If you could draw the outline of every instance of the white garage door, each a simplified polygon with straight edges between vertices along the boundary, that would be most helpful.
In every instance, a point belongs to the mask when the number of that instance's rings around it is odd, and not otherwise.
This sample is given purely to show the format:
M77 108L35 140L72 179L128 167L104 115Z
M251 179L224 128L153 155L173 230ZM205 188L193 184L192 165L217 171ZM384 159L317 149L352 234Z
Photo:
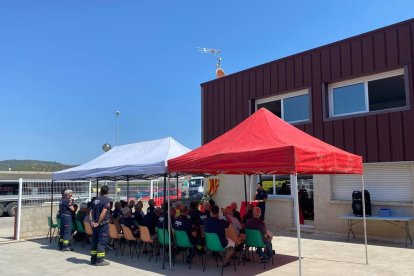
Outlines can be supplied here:
M364 164L364 169L365 189L369 191L371 196L371 201L405 202L413 202L413 189L414 163L408 162L395 162L393 163L376 163ZM361 190L361 176L357 175L334 175L332 178L332 200L352 200L352 191L357 190Z

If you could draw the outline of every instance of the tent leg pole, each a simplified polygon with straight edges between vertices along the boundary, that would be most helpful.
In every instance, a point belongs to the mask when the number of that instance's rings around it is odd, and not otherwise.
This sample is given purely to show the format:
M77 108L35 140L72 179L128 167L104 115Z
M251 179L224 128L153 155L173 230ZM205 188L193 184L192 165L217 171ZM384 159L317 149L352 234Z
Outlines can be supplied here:
M166 202L166 174L164 174L164 182L163 197L163 201L162 205L163 211L163 231L165 231L166 214L166 210L165 206ZM165 238L163 241L163 269L165 269Z
M364 233L365 251L366 265L368 265L368 258L367 243L366 218L366 214L365 197L365 188L364 177L362 173L361 177L362 183L362 198L363 216L363 223Z
M167 213L168 223L169 243L168 247L169 253L169 262L170 270L172 270L172 266L171 245L170 225L171 221L170 223L170 191L170 178L168 178L168 198L167 200L168 204L166 209ZM177 175L177 188L178 186L178 173ZM177 193L177 200L178 198L178 192ZM178 191L178 187L177 190Z
M297 174L294 174L293 177L293 185L291 185L295 188L293 189L294 195L294 205L295 217L297 234L298 246L299 270L299 275L301 276L302 274L302 266L301 247L301 235L300 228L299 209L298 195L297 182Z
M99 191L98 193L99 187L98 189L99 185L99 179L97 176L96 181L96 197L99 197Z
M53 222L53 194L54 182L52 179L51 186L51 204L50 213L51 219ZM50 233L50 244L52 240L52 233ZM51 227L50 230L51 231L52 231Z
M125 201L129 202L129 176L127 176L127 200Z
M177 202L179 199L179 186L178 188L179 184L179 177L177 172L176 179L176 198Z
M247 207L247 186L246 179L246 175L244 175L244 189L245 195L246 209Z

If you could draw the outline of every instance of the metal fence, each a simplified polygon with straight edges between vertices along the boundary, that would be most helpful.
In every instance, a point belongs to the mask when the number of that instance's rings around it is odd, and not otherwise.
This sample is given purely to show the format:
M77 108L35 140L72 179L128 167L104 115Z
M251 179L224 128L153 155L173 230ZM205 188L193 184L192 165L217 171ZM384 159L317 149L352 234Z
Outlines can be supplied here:
M49 205L52 201L52 189L53 191L53 203L57 203L61 200L63 191L67 189L71 189L74 193L75 203L81 203L90 200L91 196L91 181L54 181L52 186L52 180L33 180L23 179L22 186L22 206Z

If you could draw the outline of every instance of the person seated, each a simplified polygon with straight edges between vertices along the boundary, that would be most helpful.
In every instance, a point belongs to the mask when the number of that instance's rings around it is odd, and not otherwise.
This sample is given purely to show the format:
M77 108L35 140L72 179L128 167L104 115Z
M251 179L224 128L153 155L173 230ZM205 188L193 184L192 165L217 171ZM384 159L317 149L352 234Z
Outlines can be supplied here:
M81 203L79 209L79 210L76 215L74 223L77 221L81 222L82 226L84 220L87 215L88 211L88 208L86 203ZM88 238L86 234L87 233L82 233L78 231L77 231L73 238L77 241L82 241L86 242L86 241ZM89 219L88 220L89 222Z
M122 209L122 213L123 215L121 221L121 225L125 227L128 227L132 232L135 238L139 236L139 229L133 222L133 220L131 216L131 210L129 207L125 207Z
M175 222L175 213L176 213L175 209L170 206L170 215L165 218L167 218L164 226L164 211L161 213L159 218L157 227L160 229L164 228L165 225L165 229L169 228L168 227L168 223L169 223L168 219L170 219L171 223L171 226L172 228ZM166 205L162 206L166 209L168 209L168 207ZM167 211L168 213L168 210Z
M231 239L226 237L225 233L225 229L231 224L226 220L219 219L219 206L215 205L211 207L211 211L210 213L211 217L206 220L204 224L204 229L206 233L213 233L217 234L220 240L222 247L226 249L225 254L223 265L227 266L230 262L234 251L235 243Z
M148 211L147 213L144 217L143 222L142 224L148 228L150 235L153 240L157 239L157 235L155 227L158 225L158 221L161 211L160 207L156 208L154 207L153 211Z
M193 222L188 214L188 210L187 206L183 205L180 208L180 216L175 220L173 229L187 232L190 242L194 245L196 244L197 240L197 233L196 228Z
M248 204L246 208L246 213L243 217L243 222L242 220L243 225L244 229L247 221L247 220L253 217L253 210L254 206L252 204Z
M110 201L110 207L108 211L109 211L110 219L111 220L112 220L113 212L113 208L114 202L112 201Z
M260 248L258 248L256 252L258 253L262 262L265 262L269 260L274 253L272 249L272 243L273 234L269 231L266 228L266 226L264 222L260 219L261 215L261 209L258 207L254 207L253 212L253 217L247 220L246 225L246 229L252 229L259 230L262 236L264 244L266 245L265 252Z
M131 210L131 213L135 205L135 201L134 200L130 200L128 204L128 206Z
M121 203L119 202L115 202L114 208L115 208L113 212L112 213L112 219L117 219L119 222L122 216L122 210Z
M120 200L121 208L122 209L126 207L127 207L127 202L123 200Z
M223 214L226 219L231 225L234 229L236 231L237 235L239 235L241 230L242 230L242 226L239 220L233 216L233 208L230 206L229 206L224 209Z
M233 211L233 216L238 219L239 222L243 221L241 219L240 212L237 211L237 204L236 202L232 202L230 206L232 207Z
M207 201L203 203L203 207L204 211L202 213L201 211L200 218L200 225L204 225L206 219L210 217L210 206L209 201L208 203Z
M75 219L81 222L83 222L84 219L88 211L87 204L85 203L81 203L80 206L80 208L76 215L76 218Z
M201 223L200 220L201 213L198 209L198 202L196 201L191 201L190 205L190 209L188 212L188 214L194 225L195 225L198 229Z
M144 216L143 207L143 203L142 201L138 201L135 205L134 210L134 212L132 216L133 220L136 225L142 225Z
M147 215L149 212L153 212L155 209L155 200L153 199L149 199L148 203L149 207L147 209Z
M72 213L72 223L75 223L76 216L79 206L77 204L73 204L74 211Z
M175 216L177 219L180 215L180 209L182 205L182 202L181 201L177 201L175 204L174 209L175 207L176 212Z

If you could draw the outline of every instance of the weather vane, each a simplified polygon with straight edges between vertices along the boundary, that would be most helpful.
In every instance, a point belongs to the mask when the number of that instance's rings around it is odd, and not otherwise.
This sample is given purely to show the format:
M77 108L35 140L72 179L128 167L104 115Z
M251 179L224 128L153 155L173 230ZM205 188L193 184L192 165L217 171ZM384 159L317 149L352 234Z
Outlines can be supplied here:
M212 54L213 56L217 56L216 71L216 77L219 78L225 76L225 72L224 71L221 67L221 63L222 59L220 56L220 55L222 51L218 49L209 48L201 47L197 47L198 51L205 54Z

